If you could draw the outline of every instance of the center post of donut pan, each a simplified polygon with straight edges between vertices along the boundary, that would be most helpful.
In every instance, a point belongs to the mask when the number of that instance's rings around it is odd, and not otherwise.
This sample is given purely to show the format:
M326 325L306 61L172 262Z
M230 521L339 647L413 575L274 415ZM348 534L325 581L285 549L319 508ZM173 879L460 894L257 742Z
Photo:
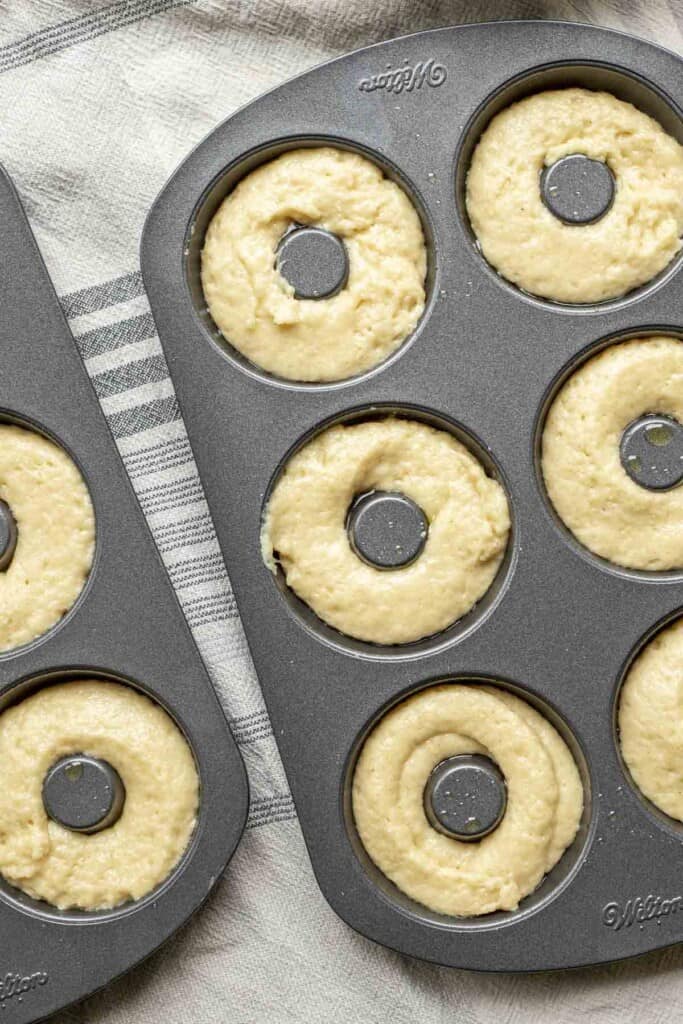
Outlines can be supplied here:
M315 300L331 297L341 291L347 282L349 270L348 255L343 241L335 234L319 227L298 225L291 229L281 238L276 251L276 265L279 272L292 287L296 298Z
M542 199L549 210L559 219L568 224L580 226L593 223L603 217L610 209L614 200L615 188L614 177L607 163L579 154L572 154L558 160L543 170L540 183Z
M478 841L493 831L503 818L507 802L507 793L504 777L494 762L486 756L474 754L459 754L440 762L431 772L424 790L424 803L426 816L435 829L450 837L465 841Z
M347 530L352 548L361 559L371 566L388 570L406 567L416 560L424 548L428 533L428 524L423 510L407 496L397 492L371 491L358 496L352 504L347 515Z
M499 277L476 246L464 199L467 169L477 140L495 114L533 92L572 86L609 92L643 110L683 142L681 59L649 43L597 28L540 21L475 24L418 34L361 50L306 73L245 107L216 129L182 164L149 213L142 244L142 273L216 528L318 884L335 911L360 933L403 953L456 967L492 971L533 971L617 960L683 940L683 913L635 927L612 927L613 906L649 893L679 893L680 835L649 817L621 767L611 711L624 665L647 631L683 606L683 582L677 577L644 580L583 555L557 524L541 486L535 443L544 405L557 380L598 344L633 333L663 333L683 306L678 258L658 280L621 299L577 308L536 299ZM261 558L260 537L264 499L289 455L327 424L385 414L458 425L492 461L488 471L504 484L514 522L508 563L483 610L466 629L425 645L380 647L347 642L303 615ZM370 374L334 384L304 385L267 378L220 346L207 316L198 274L204 233L214 211L246 174L288 150L321 145L358 151L402 186L423 220L431 270L422 320L399 354ZM373 866L354 828L350 788L361 742L388 707L426 685L454 679L506 686L540 710L563 736L580 769L586 806L576 840L539 886L514 909L470 919L448 918L410 900ZM560 217L581 214L574 231L608 206L605 171L575 160L545 176ZM591 191L585 174L572 186L575 171L602 174L602 200L579 206L573 193ZM379 565L361 529L383 510L370 501L356 531L356 549ZM224 455L215 428L230 422L230 456ZM473 841L468 857L490 844ZM490 839L502 836L505 817Z
M119 819L125 800L125 790L119 774L108 761L80 754L59 759L48 772L43 783L43 802L48 816L69 830L91 834L109 827Z
M18 533L15 519L9 506L6 502L0 499L0 572L6 571L9 567L12 561L16 548Z
M628 475L643 488L658 491L669 490L680 485L683 481L683 425L671 417L654 414L647 414L640 417L628 426L623 433L620 445L620 452L622 464Z

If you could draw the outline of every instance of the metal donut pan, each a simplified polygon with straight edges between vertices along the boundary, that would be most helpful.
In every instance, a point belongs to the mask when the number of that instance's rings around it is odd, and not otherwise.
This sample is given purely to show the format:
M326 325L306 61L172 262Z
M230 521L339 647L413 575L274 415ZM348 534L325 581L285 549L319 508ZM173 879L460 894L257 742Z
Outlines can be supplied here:
M0 1003L3 1021L13 1024L39 1020L89 995L140 962L171 936L203 903L230 860L245 825L249 790L243 763L143 515L65 319L14 186L6 172L0 168L0 207L2 214L0 301L3 311L0 334L4 371L0 380L0 417L38 430L60 443L77 463L87 483L95 510L96 540L92 570L81 595L66 616L41 638L0 656L0 709L51 682L85 675L108 678L130 684L159 702L181 727L193 751L200 779L200 805L196 829L185 853L169 877L145 898L103 912L61 911L45 902L32 899L0 878Z
M336 913L358 932L397 951L440 964L486 971L534 971L615 961L682 940L681 826L657 812L635 789L620 758L614 717L619 686L629 662L649 635L683 608L682 574L649 575L619 569L585 552L558 521L544 495L538 463L539 427L550 396L563 376L606 342L662 330L680 334L683 282L677 260L653 282L619 300L584 306L565 306L526 295L497 276L478 250L464 210L464 180L473 145L490 117L515 99L545 88L575 85L610 91L656 117L682 141L683 73L677 55L628 35L569 23L519 21L470 25L425 32L365 48L310 71L250 103L216 128L179 166L151 208L141 243L143 276L226 561L318 883ZM514 521L508 556L490 592L466 618L438 637L406 647L382 648L350 640L323 625L262 563L258 536L269 487L288 454L306 437L334 420L368 417L388 410L408 413L453 430L506 486ZM287 149L324 143L346 147L367 155L403 185L422 217L429 252L428 303L414 334L395 355L370 373L340 384L314 385L278 381L248 363L220 337L205 308L198 273L204 231L217 206L246 172ZM349 794L354 758L367 731L389 705L430 682L453 679L499 681L538 706L559 727L572 749L583 778L586 807L576 840L541 885L513 911L464 920L435 914L406 897L371 864L355 832Z

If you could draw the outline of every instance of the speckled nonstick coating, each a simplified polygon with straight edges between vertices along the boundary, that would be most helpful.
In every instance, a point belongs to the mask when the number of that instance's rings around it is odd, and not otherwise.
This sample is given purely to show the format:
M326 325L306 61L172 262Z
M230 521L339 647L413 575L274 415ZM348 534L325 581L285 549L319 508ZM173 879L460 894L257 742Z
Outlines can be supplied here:
M614 721L615 702L623 672L645 638L683 606L682 574L650 575L620 570L590 555L571 538L549 507L539 475L538 451L543 412L559 381L601 343L656 331L680 333L683 284L678 260L655 281L625 298L593 306L568 307L527 297L496 275L477 250L464 210L464 179L473 145L490 117L515 99L539 89L570 85L607 89L656 116L668 131L683 139L677 106L683 102L683 76L680 58L641 40L585 26L542 22L504 22L437 30L373 46L322 66L278 88L230 117L193 151L168 182L149 215L142 243L143 275L220 539L318 882L335 911L359 932L400 951L438 963L483 970L524 971L592 964L642 953L683 939L682 831L637 794L620 761ZM323 624L263 566L258 542L262 511L273 478L292 449L323 424L373 413L404 411L453 430L507 487L514 520L509 555L491 591L465 619L440 636L407 647L383 648L349 640ZM322 143L346 146L369 156L402 183L422 214L429 250L429 298L423 319L409 342L379 369L338 386L298 385L269 378L221 341L207 314L197 273L204 230L219 202L248 170L291 147ZM396 700L431 681L451 679L501 681L535 704L558 725L577 758L585 786L586 812L575 842L541 886L513 912L466 920L441 917L408 900L372 866L357 839L350 807L349 782L359 743L377 717Z
M0 410L2 417L35 426L59 442L77 462L90 490L96 516L96 550L91 575L78 601L64 619L40 639L0 657L0 707L4 707L47 682L72 676L102 676L132 683L161 703L183 728L197 761L201 787L198 825L188 850L169 878L146 898L107 912L65 912L30 898L0 879L0 1014L6 1024L36 1021L89 994L145 958L183 924L204 901L232 855L244 827L249 797L244 767L122 463L10 179L0 169L0 206L3 228L0 238L0 343L3 371L0 375Z

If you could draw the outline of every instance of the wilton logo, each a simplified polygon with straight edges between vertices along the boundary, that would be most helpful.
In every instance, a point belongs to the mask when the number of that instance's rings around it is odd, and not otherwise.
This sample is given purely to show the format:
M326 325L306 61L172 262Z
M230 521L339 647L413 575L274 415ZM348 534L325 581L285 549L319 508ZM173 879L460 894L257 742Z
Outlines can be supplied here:
M625 927L629 928L636 922L642 928L645 923L654 919L658 920L663 917L671 915L683 910L683 896L677 896L665 899L660 896L649 894L646 898L639 897L628 899L625 903L609 902L602 908L602 923L616 931Z
M26 976L9 972L0 980L0 1008L4 1009L7 1001L12 998L16 998L20 1004L23 1000L23 994L35 989L38 985L43 986L48 982L48 974L44 971L38 971Z
M412 66L406 62L402 67L395 69L390 66L385 72L361 79L358 85L360 91L369 93L380 89L384 89L391 93L398 94L419 89L425 84L432 87L438 87L446 81L447 71L445 65L435 62L433 58L426 61L419 62Z

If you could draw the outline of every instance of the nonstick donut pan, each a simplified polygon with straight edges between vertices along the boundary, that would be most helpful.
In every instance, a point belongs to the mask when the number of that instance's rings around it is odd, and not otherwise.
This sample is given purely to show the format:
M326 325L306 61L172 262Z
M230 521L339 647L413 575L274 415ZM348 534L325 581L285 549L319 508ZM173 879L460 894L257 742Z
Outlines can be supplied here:
M557 519L546 497L539 466L539 437L547 404L565 375L606 342L660 331L679 335L683 283L677 259L652 283L616 301L575 307L536 299L508 284L486 263L475 242L464 208L465 177L473 146L491 116L513 101L538 90L574 85L611 92L652 115L682 141L683 73L676 55L625 35L566 23L506 22L436 30L376 45L321 66L263 96L228 119L194 150L171 178L150 212L142 242L142 271L212 512L319 885L335 911L357 931L396 950L446 965L495 971L532 971L617 960L683 939L682 828L645 802L621 762L614 712L623 673L645 640L683 607L682 576L624 571L583 550ZM465 618L441 634L408 646L382 647L352 640L324 625L262 562L259 539L264 504L279 470L301 441L332 422L365 419L390 412L411 415L454 432L501 482L508 493L513 525L507 555L488 594ZM418 327L399 352L371 373L334 385L295 384L271 377L244 360L219 334L208 314L198 277L205 229L220 202L249 170L289 149L323 143L359 151L400 182L420 213L428 246L428 300ZM350 782L357 750L372 724L398 699L436 680L497 681L519 693L556 723L573 752L583 778L586 810L576 839L541 885L516 910L467 919L439 916L406 897L371 864L356 834L350 803ZM301 297L328 294L344 267L333 245L284 238L291 282ZM611 183L589 171L591 195L569 205L567 218L589 221L609 206ZM355 542L382 557L373 507L361 509ZM392 495L394 517L414 540L415 511ZM569 165L559 185L580 192L587 175ZM493 826L501 809L494 792L486 813ZM661 486L657 473L642 485Z
M46 684L76 676L101 677L131 684L159 702L181 727L193 751L200 779L200 802L197 826L187 851L168 879L145 898L102 912L64 911L29 897L0 878L0 1003L3 1020L11 1024L38 1020L93 992L147 956L183 924L205 899L233 853L244 826L248 800L247 781L242 761L145 521L63 315L16 192L7 174L0 170L0 207L2 214L0 295L3 313L0 328L4 370L0 384L1 418L39 430L59 443L77 463L90 490L95 513L96 545L91 575L74 607L52 630L30 644L0 657L0 707L4 707ZM53 811L76 828L93 826L92 809L64 796L58 775L43 789ZM106 761L82 765L82 780L110 806L109 779L101 777Z

